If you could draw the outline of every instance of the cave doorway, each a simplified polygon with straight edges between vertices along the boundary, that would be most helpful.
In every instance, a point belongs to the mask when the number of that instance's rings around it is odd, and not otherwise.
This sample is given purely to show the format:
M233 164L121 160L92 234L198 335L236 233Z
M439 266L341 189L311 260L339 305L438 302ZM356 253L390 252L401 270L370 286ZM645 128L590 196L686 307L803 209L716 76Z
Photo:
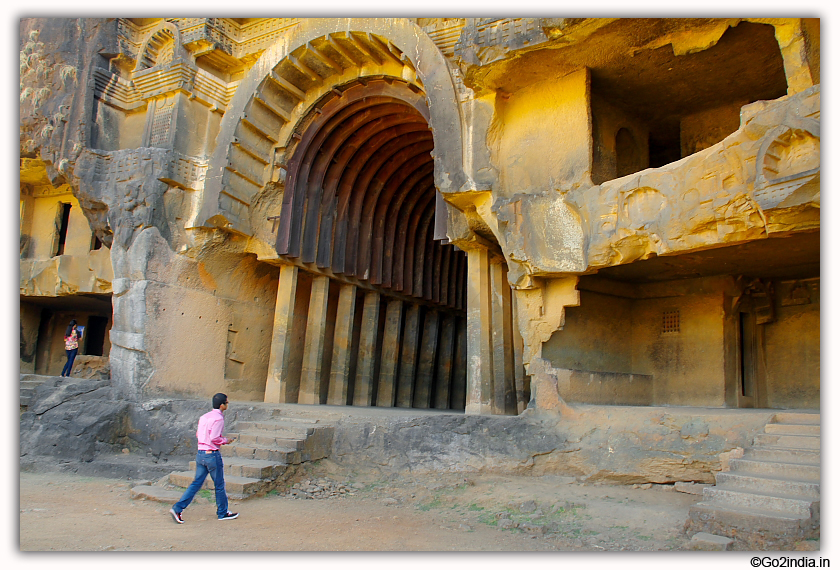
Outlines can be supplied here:
M265 402L464 410L466 400L466 254L445 240L434 239L436 204L439 199L434 180L433 140L426 97L416 85L391 77L365 77L334 88L318 102L301 122L290 145L282 150L285 175L281 215L276 220L276 247L281 265Z

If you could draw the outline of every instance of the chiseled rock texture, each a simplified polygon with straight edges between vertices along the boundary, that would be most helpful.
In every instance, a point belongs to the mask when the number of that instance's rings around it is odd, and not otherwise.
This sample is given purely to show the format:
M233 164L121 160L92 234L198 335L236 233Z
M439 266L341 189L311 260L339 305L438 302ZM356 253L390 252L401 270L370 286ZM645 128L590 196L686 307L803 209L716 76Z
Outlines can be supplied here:
M104 455L121 452L126 449L143 457L187 456L195 451L195 426L199 416L209 410L209 402L185 400L151 400L143 402L130 402L119 398L108 380L86 380L53 378L36 387L27 410L20 416L20 453L22 466L32 457L43 456L74 462L90 462Z
M542 414L529 410L520 416L476 416L446 413L350 415L338 413L334 407L321 413L318 408L253 404L236 407L226 414L226 431L236 433L238 421L271 419L279 416L320 418L334 427L332 442L324 442L329 459L348 468L378 470L383 473L436 471L505 473L539 475L547 473L574 476L587 481L604 481L625 484L689 481L711 484L731 450L746 446L773 414L768 411L718 410L579 405L560 414ZM21 413L21 466L45 457L76 465L97 460L107 472L109 455L128 450L132 457L157 462L183 463L195 454L194 430L198 418L209 409L209 403L201 400L158 399L132 403L117 399L106 381L85 380L68 382L52 379L37 387L27 412Z
M443 415L396 418L363 421L348 417L336 423L331 460L353 467L379 469L385 472L412 471L475 471L539 475L549 473L573 476L589 481L606 481L625 484L685 481L714 483L714 472L721 470L721 455L749 442L771 414L764 411L746 412L742 411L624 407L580 405L559 416L527 412L519 417Z

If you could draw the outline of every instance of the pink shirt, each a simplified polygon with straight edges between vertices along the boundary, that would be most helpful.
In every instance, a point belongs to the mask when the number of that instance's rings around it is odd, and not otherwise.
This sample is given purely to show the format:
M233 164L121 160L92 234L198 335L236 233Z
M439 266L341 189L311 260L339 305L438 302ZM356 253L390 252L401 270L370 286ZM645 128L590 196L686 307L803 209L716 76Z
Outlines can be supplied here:
M77 330L73 329L70 336L64 336L65 342L65 349L70 350L78 348L78 337Z
M220 409L214 409L200 417L196 434L199 450L218 450L220 445L229 443L229 440L221 435L224 429L224 416Z

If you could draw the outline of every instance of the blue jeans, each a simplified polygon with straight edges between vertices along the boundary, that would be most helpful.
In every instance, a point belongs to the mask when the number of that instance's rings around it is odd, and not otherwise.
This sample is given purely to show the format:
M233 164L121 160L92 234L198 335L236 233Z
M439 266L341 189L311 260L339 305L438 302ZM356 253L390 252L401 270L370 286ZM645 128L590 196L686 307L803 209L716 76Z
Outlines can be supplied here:
M217 512L217 517L222 518L228 511L228 502L225 487L222 456L218 450L208 453L203 450L199 450L196 457L196 473L193 481L173 508L177 513L181 513L192 501L195 495L201 488L208 474L210 475L214 483Z
M68 376L70 375L75 358L78 352L78 348L70 350L65 350L67 358L67 361L62 371L61 376Z

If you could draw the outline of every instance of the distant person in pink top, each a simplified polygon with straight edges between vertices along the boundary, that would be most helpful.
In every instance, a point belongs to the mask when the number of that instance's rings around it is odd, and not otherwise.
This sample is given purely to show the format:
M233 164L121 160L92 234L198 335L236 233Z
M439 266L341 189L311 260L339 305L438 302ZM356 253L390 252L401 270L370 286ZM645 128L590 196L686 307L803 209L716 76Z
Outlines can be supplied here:
M72 370L73 364L78 352L78 345L81 335L75 319L70 321L70 323L66 329L64 338L65 342L65 350L67 358L67 362L63 368L61 375L63 377L69 377Z
M230 444L233 440L222 436L224 429L224 417L223 412L228 408L228 400L226 394L218 393L212 398L213 410L203 415L199 420L196 435L198 442L198 452L196 458L196 476L181 498L169 511L176 523L181 524L185 522L181 515L182 511L191 503L195 495L201 488L209 473L214 483L218 520L230 520L238 517L238 513L233 513L228 510L228 501L225 489L224 474L224 468L220 450L220 446Z

